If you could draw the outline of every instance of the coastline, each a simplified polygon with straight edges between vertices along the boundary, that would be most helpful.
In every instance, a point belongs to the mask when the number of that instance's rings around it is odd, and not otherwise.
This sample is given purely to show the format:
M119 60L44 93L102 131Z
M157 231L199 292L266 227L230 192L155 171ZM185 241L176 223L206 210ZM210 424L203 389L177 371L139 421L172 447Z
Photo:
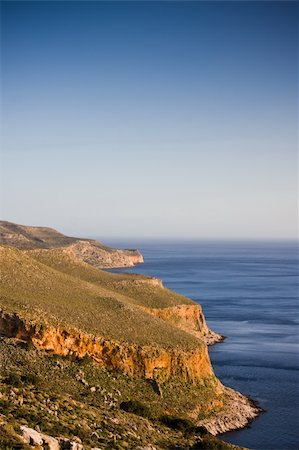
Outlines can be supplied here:
M101 335L102 329L93 324L80 321L80 327L85 326L84 330L73 331L76 317L72 316L66 301L60 306L59 317L68 317L63 327L58 327L50 321L45 326L33 325L31 321L28 328L17 315L3 317L1 326L6 336L24 339L32 342L37 349L43 349L60 356L75 355L79 358L88 356L105 368L116 369L131 378L154 379L159 368L159 381L163 383L172 377L179 377L183 383L187 381L200 385L199 389L204 391L204 396L194 387L190 386L190 408L181 385L178 394L186 404L185 415L191 418L194 425L203 427L213 436L245 427L263 411L255 401L237 391L225 386L215 377L208 354L208 346L223 342L225 337L213 331L208 327L200 304L164 287L162 281L158 278L139 274L134 276L114 275L98 271L90 261L86 265L84 247L82 259L76 254L65 255L65 247L32 251L15 249L4 246L3 250L7 263L6 272L8 285L11 290L11 273L16 274L10 267L15 260L23 262L23 267L35 269L45 281L44 286L51 285L51 297L59 296L66 277L69 281L68 295L80 306L81 292L85 302L85 314L91 308L94 314L93 295L100 293L103 298L102 303L97 303L98 313L106 314L107 309L112 308L111 303L116 301L117 319L122 318L128 325L125 329L125 335L120 335L126 342L128 338L127 329L135 330L135 321L151 323L155 334L159 330L163 345L172 338L180 348L185 341L191 347L181 352L176 348L171 352L167 349L161 353L156 346L149 353L149 347L137 345L134 335L134 344L130 346L121 345L118 339L96 338L97 334ZM18 280L27 286L26 272L18 272ZM109 321L106 326L109 332L115 334L115 320ZM74 266L78 272L79 284L73 282L73 278ZM38 291L41 301L51 305L44 296L44 291ZM49 271L48 267L61 269L61 262L64 262L63 270ZM109 303L103 296L106 292L110 292ZM98 290L98 284L102 286L103 292ZM120 302L121 294L124 298L123 303ZM39 278L33 286L39 285ZM139 263L142 255L138 252ZM152 328L148 332L151 339ZM31 299L29 286L29 305ZM31 318L29 310L27 321ZM152 319L148 313L157 317ZM133 296L127 298L125 294ZM163 321L157 322L157 318ZM92 330L95 335L90 334ZM142 334L144 340L144 330Z
M124 271L130 273L134 271L162 278L166 287L188 296L201 304L209 325L212 329L227 337L221 346L211 346L210 355L218 377L224 385L228 386L259 401L263 414L255 415L256 421L252 423L250 417L244 425L225 427L223 439L241 447L263 449L263 442L278 448L298 448L298 437L296 430L298 403L298 392L293 390L298 371L297 351L294 342L298 312L295 295L297 282L297 247L296 243L267 242L262 241L251 243L244 241L238 243L200 242L194 243L182 241L175 243L137 241L145 260L145 264L134 269ZM284 436L276 426L280 420L284 423L285 431ZM283 355L279 352L282 339L285 343L286 353ZM262 301L263 309L257 308ZM261 349L267 349L266 355ZM285 381L281 385L282 375ZM261 326L264 330L261 334Z
M222 434L230 431L239 430L245 428L264 411L256 401L245 395L231 388L224 386L226 397L227 395L227 405L212 418L205 419L199 422L198 424L206 427L209 432L214 435Z
M222 335L216 332L215 332L209 328L209 333L205 336L204 337L206 343L208 347L223 343L227 336Z

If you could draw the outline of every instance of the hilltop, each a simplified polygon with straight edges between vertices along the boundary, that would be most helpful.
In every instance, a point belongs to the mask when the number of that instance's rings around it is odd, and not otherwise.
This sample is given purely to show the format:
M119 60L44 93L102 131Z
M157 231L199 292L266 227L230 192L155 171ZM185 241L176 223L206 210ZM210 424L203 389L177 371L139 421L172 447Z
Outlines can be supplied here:
M0 331L2 338L0 348L1 367L0 378L0 400L4 413L0 423L0 448L14 448L11 443L1 447L1 427L13 442L20 444L19 435L29 432L20 426L42 431L43 435L81 441L84 448L118 449L123 448L135 449L145 444L157 449L187 448L214 448L207 445L221 445L205 429L214 434L230 429L241 427L258 414L258 408L242 395L224 387L215 376L209 358L207 345L218 341L222 338L208 329L200 306L191 300L165 288L160 280L142 275L109 273L99 269L99 260L89 259L85 261L81 254L73 251L72 246L86 241L75 238L68 238L53 230L20 226L28 242L24 245L18 225L1 222L6 231L1 231L4 244L0 245L1 271L0 306ZM33 245L37 237L45 242ZM232 448L224 443L219 448ZM14 245L7 245L10 238ZM8 229L12 238L7 237Z

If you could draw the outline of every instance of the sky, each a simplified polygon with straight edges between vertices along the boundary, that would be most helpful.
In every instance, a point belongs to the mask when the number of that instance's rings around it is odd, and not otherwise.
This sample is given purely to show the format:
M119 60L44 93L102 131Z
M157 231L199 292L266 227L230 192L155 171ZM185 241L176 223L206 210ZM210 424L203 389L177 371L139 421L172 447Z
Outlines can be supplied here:
M153 237L191 239L295 239L297 231L298 19L298 2L279 1L254 2L62 2L9 1L1 3L1 141L1 218L16 223L54 227L67 234L104 237Z

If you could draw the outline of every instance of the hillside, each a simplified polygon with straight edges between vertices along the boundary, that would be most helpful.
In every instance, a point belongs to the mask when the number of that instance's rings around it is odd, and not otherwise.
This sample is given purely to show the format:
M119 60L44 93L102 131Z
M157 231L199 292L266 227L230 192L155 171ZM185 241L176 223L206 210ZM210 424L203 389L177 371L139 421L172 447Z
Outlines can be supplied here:
M213 374L206 344L217 342L221 337L208 329L200 306L193 301L164 288L160 280L140 275L115 274L100 270L70 250L70 245L46 248L34 247L21 249L5 244L0 246L1 274L0 301L0 332L2 336L0 348L1 367L0 378L0 402L5 413L0 422L0 449L1 445L1 428L17 442L22 431L19 425L40 430L46 435L81 440L84 448L138 448L139 444L151 444L155 449L188 448L210 448L201 445L206 441L218 444L211 435L197 427L204 425L212 434L243 426L258 414L258 409L245 397L224 387ZM135 432L130 434L133 423Z
M20 225L5 221L0 221L0 244L6 244L21 249L41 249L64 248L70 253L75 255L82 260L100 268L125 267L130 267L143 262L142 256L138 250L118 250L105 246L98 241L90 239L84 239L66 236L59 232L51 228L45 227L36 227Z

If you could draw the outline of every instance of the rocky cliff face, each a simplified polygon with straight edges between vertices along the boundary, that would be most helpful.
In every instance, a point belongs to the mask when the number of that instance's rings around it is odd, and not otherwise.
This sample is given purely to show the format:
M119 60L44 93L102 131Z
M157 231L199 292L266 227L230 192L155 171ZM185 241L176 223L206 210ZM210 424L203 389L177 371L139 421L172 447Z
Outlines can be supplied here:
M83 261L99 268L105 268L130 267L144 262L142 255L138 250L123 250L102 248L89 241L80 240L64 248L64 251L69 254L74 256Z
M20 317L2 312L0 316L0 335L17 338L32 342L34 346L40 349L51 351L55 354L65 356L73 353L80 358L88 356L106 368L119 370L130 377L157 379L164 382L171 377L178 377L185 381L200 383L214 375L211 365L206 346L200 345L195 349L188 351L176 348L166 349L159 347L143 346L117 342L90 335L77 331L68 331L53 327L46 328L32 324L26 324Z
M65 331L53 328L50 328L41 336L32 337L32 341L37 348L51 350L56 354L61 355L65 355L74 353L80 357L87 355L91 357L93 360L107 368L119 370L131 377L158 379L161 381L165 381L171 377L180 377L183 381L202 382L206 378L210 378L213 374L206 347L200 347L189 352L183 351L179 349L165 349L157 347L130 345L123 343L119 343L89 336L83 334L69 333Z
M163 308L145 308L146 311L158 317L167 322L171 323L177 327L205 341L207 345L212 345L223 340L223 336L219 335L208 328L200 305L178 305L173 307Z
M157 347L134 345L100 338L77 331L68 331L53 327L46 328L34 325L32 323L26 324L19 316L1 312L0 317L0 335L12 338L16 338L32 343L38 350L44 350L60 356L75 355L80 358L88 356L98 364L106 368L117 370L131 378L148 379L163 383L170 379L180 379L182 382L205 386L207 382L212 388L214 397L209 404L204 407L210 413L206 419L198 419L198 414L202 414L202 405L199 404L195 410L189 413L189 417L200 425L204 425L210 433L216 435L227 431L244 427L260 413L261 409L251 400L239 393L222 385L215 377L210 362L206 346L199 346L195 349L188 351L176 348L168 349Z

